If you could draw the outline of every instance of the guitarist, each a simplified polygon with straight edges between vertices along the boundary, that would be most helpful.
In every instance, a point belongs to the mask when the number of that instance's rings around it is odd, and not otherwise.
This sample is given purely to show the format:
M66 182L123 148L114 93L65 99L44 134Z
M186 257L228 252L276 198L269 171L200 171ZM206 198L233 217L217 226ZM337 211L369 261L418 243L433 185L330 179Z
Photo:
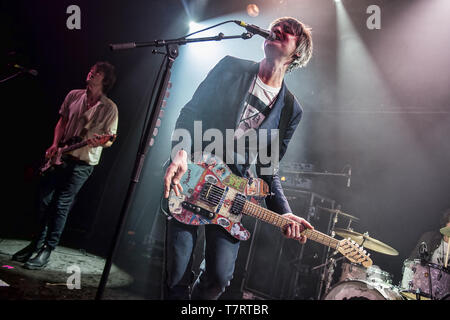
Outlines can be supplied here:
M312 56L312 41L310 28L294 18L285 17L276 20L270 24L271 31L277 35L275 40L265 40L264 45L265 58L258 63L229 56L222 59L211 71L195 92L191 100L182 108L175 128L187 129L194 138L193 130L194 121L202 121L203 132L210 128L219 129L223 134L227 128L235 131L234 140L243 136L247 129L280 129L279 152L280 161L285 153L289 142L301 118L302 110L299 104L288 90L284 81L285 74L296 68L305 66ZM232 278L239 247L239 242L217 225L205 225L205 259L202 264L202 270L190 293L189 266L197 235L197 227L183 224L173 219L169 219L167 236L166 299L218 299L230 282ZM313 228L307 221L294 215L285 197L276 170L269 175L261 175L262 166L259 161L256 166L256 174L267 182L273 195L265 199L268 208L292 220L292 224L282 231L286 237L306 242L306 238L299 233L306 228ZM188 152L180 149L173 158L165 173L164 182L164 197L167 198L171 189L178 195L181 190L180 180L187 169ZM245 165L229 165L230 169L239 176L248 177L249 165Z
M68 93L59 111L60 117L54 130L53 144L48 148L45 155L46 159L52 158L57 152L61 142L77 136L84 140L91 139L91 143L62 156L63 163L44 175L39 184L39 206L37 210L39 214L39 230L29 245L13 255L12 260L24 262L24 268L31 269L41 269L47 265L52 251L58 244L65 225L68 214L76 195L89 177L100 160L102 149L111 146L113 141L104 142L94 139L100 134L116 134L118 123L118 110L116 104L105 95L113 86L116 78L114 66L107 62L97 62L90 70L86 79L87 89L73 90Z

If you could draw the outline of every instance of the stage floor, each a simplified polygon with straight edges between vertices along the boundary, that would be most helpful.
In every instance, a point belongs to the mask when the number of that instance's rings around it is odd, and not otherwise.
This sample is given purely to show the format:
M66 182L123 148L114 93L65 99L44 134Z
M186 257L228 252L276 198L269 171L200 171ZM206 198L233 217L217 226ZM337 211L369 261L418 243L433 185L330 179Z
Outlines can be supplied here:
M78 250L60 246L53 251L48 265L43 270L28 270L22 267L23 263L12 261L11 258L14 253L28 245L29 241L12 239L2 239L0 243L0 300L85 300L94 300L106 259ZM139 300L144 298L131 292L125 289L133 283L133 278L128 274L113 264L103 296L104 299L126 299ZM80 288L69 289L67 283L76 284L74 270L79 270L79 280Z

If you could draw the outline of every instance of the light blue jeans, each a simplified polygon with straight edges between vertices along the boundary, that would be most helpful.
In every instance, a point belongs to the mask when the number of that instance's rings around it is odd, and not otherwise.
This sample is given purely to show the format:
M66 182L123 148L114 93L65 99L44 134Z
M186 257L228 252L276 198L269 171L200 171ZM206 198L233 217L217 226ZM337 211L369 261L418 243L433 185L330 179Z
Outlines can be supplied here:
M227 233L222 227L215 225L205 225L205 246L204 253L205 257L200 267L201 271L190 292L190 286L193 280L189 278L190 272L192 254L197 240L197 235L198 227L183 224L171 218L168 223L167 237L166 292L166 299L175 300L175 299L212 300L217 300L232 280L240 242Z

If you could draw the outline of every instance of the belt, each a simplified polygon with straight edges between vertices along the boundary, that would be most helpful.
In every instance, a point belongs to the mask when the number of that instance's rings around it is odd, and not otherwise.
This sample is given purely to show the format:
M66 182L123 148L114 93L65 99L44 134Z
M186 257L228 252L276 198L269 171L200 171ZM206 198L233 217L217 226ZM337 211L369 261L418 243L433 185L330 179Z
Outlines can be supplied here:
M89 165L90 167L90 164L85 161L79 159L69 154L66 154L61 157L63 161L68 162L72 162L81 165Z

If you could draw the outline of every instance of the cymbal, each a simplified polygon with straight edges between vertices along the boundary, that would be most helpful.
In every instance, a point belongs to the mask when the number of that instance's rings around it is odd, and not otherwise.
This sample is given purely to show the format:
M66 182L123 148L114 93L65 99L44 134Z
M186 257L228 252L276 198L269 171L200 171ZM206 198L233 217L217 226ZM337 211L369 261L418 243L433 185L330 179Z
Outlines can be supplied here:
M344 216L357 221L360 219L356 217L341 211L337 209L331 209L318 206L318 208L332 213L336 213L340 215Z
M338 235L344 238L349 238L355 241L359 245L363 245L365 248L385 254L395 256L399 254L397 250L380 241L370 237L368 235L359 233L352 230L345 229L339 228L335 228L334 232Z
M440 233L446 236L450 236L450 226L446 226L448 227L444 227L440 229Z

